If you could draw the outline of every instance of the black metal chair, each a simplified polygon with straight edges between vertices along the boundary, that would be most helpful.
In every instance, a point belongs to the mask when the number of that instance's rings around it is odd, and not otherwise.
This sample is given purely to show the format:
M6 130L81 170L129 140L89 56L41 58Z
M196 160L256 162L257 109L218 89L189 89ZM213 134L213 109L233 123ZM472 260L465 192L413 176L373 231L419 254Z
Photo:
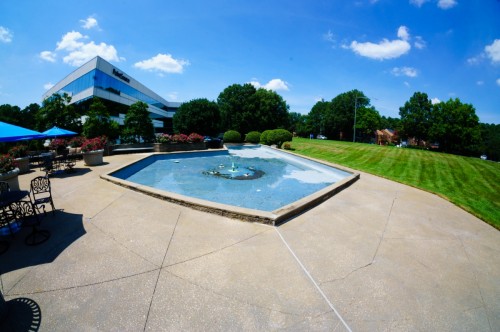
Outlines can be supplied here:
M31 180L30 191L32 197L32 201L37 211L40 212L41 208L43 208L43 213L46 214L45 205L50 203L52 210L53 215L55 215L55 208L52 197L51 190L51 185L48 176L39 176Z
M34 204L30 201L19 201L11 204L11 210L14 211L17 221L20 222L22 227L31 227L32 229L31 233L25 238L25 244L32 246L40 244L46 242L50 237L50 232L47 230L42 230L37 227L40 226L40 219Z
M20 226L15 214L9 209L5 207L0 208L0 237L8 236L9 235L13 237L15 233L19 230ZM10 246L8 241L4 240L0 240L0 254L4 253Z
M0 181L0 195L10 192L10 186L7 182L3 181ZM4 206L3 208L2 206L2 212L11 216L12 216L12 212L10 211L8 206Z
M58 169L58 165L56 161L55 163L54 157L51 155L44 155L42 158L40 166L40 170L44 171L46 176L56 172Z

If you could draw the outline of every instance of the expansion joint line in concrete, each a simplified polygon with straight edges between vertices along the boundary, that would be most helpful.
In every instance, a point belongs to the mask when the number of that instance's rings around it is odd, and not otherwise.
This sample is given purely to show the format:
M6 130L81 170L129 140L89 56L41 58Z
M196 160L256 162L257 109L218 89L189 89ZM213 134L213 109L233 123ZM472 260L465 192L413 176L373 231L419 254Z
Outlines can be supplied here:
M286 241L282 235L279 231L277 227L275 227L276 232L286 247L297 262L303 271L310 280L317 290L321 295L328 305L332 310L345 327L347 331L352 332L352 331L345 321L336 309L317 283L311 275L291 248Z
M384 240L386 231L390 220L395 203L398 197L399 192L396 192L396 193L395 197L394 197L389 211L383 231L376 249L374 255L373 255L371 263L367 264L369 265L373 264L378 253L378 252L383 240Z
M266 230L261 232L260 232L253 235L249 237L242 239L238 241L212 251L187 259L167 265L162 264L161 269L165 269L191 261L217 253L242 243L259 236L263 233L268 231L270 230Z
M151 309L157 287L161 273L161 269L162 268L158 269L158 274L153 291L150 302L149 306L144 325L144 327L143 331L146 331L146 329ZM178 224L181 216L181 212L179 212L175 225L169 240L161 265L163 266L164 263L166 258L173 238Z

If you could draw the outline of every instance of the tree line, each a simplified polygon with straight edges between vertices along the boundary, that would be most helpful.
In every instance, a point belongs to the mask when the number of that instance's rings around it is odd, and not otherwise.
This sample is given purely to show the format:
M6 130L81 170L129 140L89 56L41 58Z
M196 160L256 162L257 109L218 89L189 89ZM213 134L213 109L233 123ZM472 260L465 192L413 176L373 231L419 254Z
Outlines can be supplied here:
M323 134L330 139L371 143L377 129L393 129L403 141L411 139L421 146L427 147L432 144L444 152L475 156L486 154L491 160L500 160L500 125L480 123L472 105L463 103L457 98L435 104L434 105L425 93L417 92L399 109L399 118L381 116L364 93L356 89L339 94L330 101L320 100L313 106L307 115L289 111L289 107L283 98L274 91L254 87L250 84L233 84L224 89L215 102L204 98L195 99L182 104L173 117L173 132L182 133L196 132L208 136L215 136L228 130L235 130L244 135L252 131L262 132L271 129L285 129L299 136L307 137L311 134ZM103 133L112 139L120 136L124 141L133 142L140 140L149 141L154 140L154 129L145 103L139 102L133 105L126 112L125 122L122 128L110 118L108 108L96 97L88 108L70 105L71 97L65 94L52 96L42 102L42 106L34 103L21 110L18 106L0 105L0 120L43 132L54 125L93 137ZM85 116L85 125L81 120Z

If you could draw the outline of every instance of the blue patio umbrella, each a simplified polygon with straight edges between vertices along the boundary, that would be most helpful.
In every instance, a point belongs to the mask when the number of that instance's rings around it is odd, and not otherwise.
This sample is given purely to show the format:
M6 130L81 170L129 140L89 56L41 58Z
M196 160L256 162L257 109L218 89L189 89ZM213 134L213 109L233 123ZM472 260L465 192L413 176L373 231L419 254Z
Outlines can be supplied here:
M75 132L60 128L56 126L53 127L43 132L42 134L46 135L47 139L48 138L65 137L77 135L77 133Z
M0 121L0 142L12 142L24 140L28 140L44 138L47 136L39 132L21 127Z

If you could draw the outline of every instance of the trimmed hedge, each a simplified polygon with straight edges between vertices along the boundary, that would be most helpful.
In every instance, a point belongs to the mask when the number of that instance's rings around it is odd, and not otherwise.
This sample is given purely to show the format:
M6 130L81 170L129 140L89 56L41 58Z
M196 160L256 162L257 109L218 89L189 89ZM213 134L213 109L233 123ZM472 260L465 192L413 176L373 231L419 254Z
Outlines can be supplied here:
M279 149L283 143L288 141L292 141L292 137L293 135L288 130L282 129L276 129L274 130L268 130L264 131L261 135L261 142L262 144L271 145L275 144Z
M271 134L272 130L266 130L261 134L260 139L261 144L270 145L272 144L269 139Z
M261 137L261 133L257 131L252 131L248 133L247 133L245 137L245 142L252 143L254 143L255 144L260 142Z
M229 130L224 133L223 138L224 143L240 143L241 141L241 134L238 132L234 130Z

